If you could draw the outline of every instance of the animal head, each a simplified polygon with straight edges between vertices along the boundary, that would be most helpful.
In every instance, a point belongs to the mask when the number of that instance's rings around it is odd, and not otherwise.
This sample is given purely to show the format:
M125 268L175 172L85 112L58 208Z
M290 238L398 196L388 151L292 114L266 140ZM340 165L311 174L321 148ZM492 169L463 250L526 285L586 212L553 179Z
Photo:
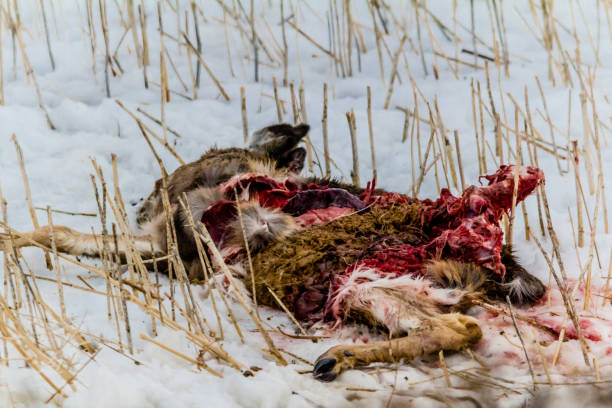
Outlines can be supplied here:
M290 171L298 173L302 170L305 156L305 149L296 146L305 137L309 130L309 125L303 124L294 126L287 124L277 124L255 131L251 136L248 145L250 150L262 153L274 160L276 163L277 168L286 168Z
M263 207L255 202L240 205L241 215L233 221L231 226L233 243L243 246L245 235L248 242L249 251L254 252L258 252L276 239L280 238L289 234L297 228L295 222L291 216L277 210Z

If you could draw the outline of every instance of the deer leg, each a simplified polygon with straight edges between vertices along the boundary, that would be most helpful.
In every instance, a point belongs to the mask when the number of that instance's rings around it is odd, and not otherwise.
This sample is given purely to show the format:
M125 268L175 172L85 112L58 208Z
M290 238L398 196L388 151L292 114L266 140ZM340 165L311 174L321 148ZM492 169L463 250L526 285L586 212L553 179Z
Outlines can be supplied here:
M443 351L457 351L475 344L482 338L482 332L475 319L465 315L453 313L448 314L442 314L430 319L422 321L418 328L411 331L404 337L362 345L340 345L331 348L317 359L314 367L313 374L316 379L327 382L332 381L345 370L368 365L375 362L384 362L391 363L403 360L410 360L418 356Z
M100 257L99 248L102 247L102 234L87 234L79 232L64 226L59 226L53 225L54 240L58 252L79 256ZM125 260L128 247L132 245L139 254L144 258L149 258L162 255L157 242L148 236L136 236L130 242L122 236L117 238L118 251L121 258ZM13 233L13 245L18 248L20 247L37 246L37 244L51 249L51 238L49 226L43 226L29 232L19 233ZM109 239L109 250L113 253L116 251L113 239ZM8 241L8 235L3 233L3 239ZM154 246L152 251L151 244Z

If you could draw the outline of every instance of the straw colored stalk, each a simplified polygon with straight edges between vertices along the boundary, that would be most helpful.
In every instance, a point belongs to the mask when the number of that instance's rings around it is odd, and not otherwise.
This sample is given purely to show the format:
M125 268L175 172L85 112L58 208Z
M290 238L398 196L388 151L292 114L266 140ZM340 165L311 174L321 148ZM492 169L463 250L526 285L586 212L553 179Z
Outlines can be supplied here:
M520 341L522 346L532 379L533 387L535 391L537 389L536 380L535 374L524 342L523 337L521 333L517 324L515 316L511 303L509 296L507 295L506 300L515 330Z
M572 153L573 158L572 162L574 170L575 179L576 199L576 208L578 228L578 245L581 249L584 245L584 226L582 204L580 192L581 188L580 174L579 169L579 153L577 143L574 139L572 142Z
M352 154L352 162L353 164L351 172L351 176L353 184L358 187L360 186L359 169L359 165L358 148L356 136L356 127L354 111L352 110L348 112L347 111L346 115L348 123L351 140Z
M51 247L53 251L54 257L54 268L56 272L56 277L58 285L58 292L62 319L65 320L67 319L66 312L66 308L64 298L63 287L62 282L61 271L59 263L59 259L57 255L57 249L55 241L54 227L53 225L51 212L49 206L47 206L47 213L49 229Z
M135 120L139 126L141 126L148 134L152 136L161 144L176 158L182 166L187 163L181 158L173 147L169 144L167 140L165 140L160 137L147 126L131 111L118 99L115 99L115 102Z
M35 73L28 56L26 50L25 45L21 33L21 25L20 21L15 22L11 21L14 27L14 33L18 41L26 74L31 79L35 89L39 108L43 111L47 122L51 130L55 130L56 128L51 120L48 112L44 105L40 89Z
M272 354L276 359L279 364L284 366L288 364L280 353L264 328L261 321L251 307L247 303L245 295L241 293L235 280L232 274L212 239L204 224L198 221L198 225L201 231L199 234L205 245L209 248L212 253L213 257L219 266L224 275L230 283L231 292L232 292L235 298L249 315L258 328L261 334L268 345Z
M23 183L25 192L25 198L29 211L33 226L36 230L39 226L38 221L32 201L31 195L31 191L28 178L25 167L24 160L23 152L15 134L12 134L11 139L13 141L19 163ZM47 252L45 252L45 260L47 268L51 271L52 267L51 258Z
M183 199L180 204L185 207L188 222L191 229L198 254L200 265L205 276L205 282L210 293L212 306L216 316L219 332L219 338L222 339L224 338L222 322L217 307L216 302L211 283L211 279L215 283L215 287L219 288L219 286L208 262L208 256L202 242L199 238L195 223L192 216L192 212L190 207L189 202L186 198L186 193L184 193ZM244 338L233 313L232 310L227 303L223 290L219 289L218 292L229 314L237 333L244 343Z
M234 359L225 351L202 333L194 333L189 331L174 320L164 316L162 312L150 307L136 296L125 290L125 296L132 302L162 322L164 326L174 330L183 332L187 337L187 339L196 345L209 351L222 360L226 361L234 368L240 371L244 370L246 366ZM121 286L116 279L107 276L101 269L94 266L83 263L67 255L58 252L59 257L66 261L89 271L108 280L114 287L119 289ZM28 238L28 244L50 251L51 249ZM18 235L18 231L14 230L3 222L0 222L0 226L6 228L12 233ZM0 304L2 300L0 297Z
M372 176L374 181L378 181L376 161L375 144L373 130L372 115L372 111L371 90L370 86L367 86L367 109L368 125L370 145L371 154L372 170ZM406 120L408 117L406 114Z
M387 94L385 100L384 109L388 109L393 91L394 85L394 80L397 74L397 66L399 61L399 57L403 51L403 46L408 37L405 34L401 40L399 45L393 58L392 69Z
M532 232L531 237L533 238L545 259L551 273L560 291L568 317L572 322L577 332L586 366L590 366L590 362L588 354L589 348L582 332L582 328L579 323L578 318L576 314L572 296L569 296L566 286L560 278L555 270L551 260L536 236Z
M325 178L331 178L330 159L328 137L328 88L327 83L323 83L323 113L322 122L323 144L324 151L325 171Z
M223 376L217 371L211 368L200 359L199 360L195 360L176 350L153 339L143 333L140 333L139 337L144 340L153 344L190 363L193 364L199 368L201 367L216 377L223 378Z
M248 138L248 121L246 109L246 102L245 89L243 85L240 89L241 101L241 113L243 129L243 135L244 143L246 143Z
M274 98L276 106L278 122L281 123L283 122L283 118L282 116L283 114L280 100L278 94L278 89L277 84L276 77L272 77L273 85Z
M209 76L221 94L228 103L231 99L226 92L221 84L206 63L201 54L194 46L189 39L183 31L183 37L189 48L193 51L201 65L202 65Z

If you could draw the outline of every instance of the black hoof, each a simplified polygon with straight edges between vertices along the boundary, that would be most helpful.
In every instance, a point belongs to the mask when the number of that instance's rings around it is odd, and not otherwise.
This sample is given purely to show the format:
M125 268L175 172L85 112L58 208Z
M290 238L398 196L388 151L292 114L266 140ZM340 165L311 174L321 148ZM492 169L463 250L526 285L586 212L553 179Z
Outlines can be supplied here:
M313 372L313 376L318 380L324 382L330 382L334 380L338 375L333 370L337 362L335 358L323 358L316 363Z

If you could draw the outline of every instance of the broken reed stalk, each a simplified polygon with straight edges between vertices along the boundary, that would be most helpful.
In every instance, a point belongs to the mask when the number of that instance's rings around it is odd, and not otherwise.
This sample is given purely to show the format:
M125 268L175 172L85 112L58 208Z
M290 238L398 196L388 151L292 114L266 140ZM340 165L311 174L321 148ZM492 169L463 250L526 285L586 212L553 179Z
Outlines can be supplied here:
M199 368L202 367L211 374L219 378L223 378L222 374L215 370L211 368L206 364L201 359L195 360L176 350L170 347L151 338L143 333L139 334L140 339L144 340L151 343L192 364Z
M286 36L285 22L284 6L285 0L281 0L280 2L281 24L281 28L283 49L282 53L283 69L283 86L287 86L288 80L288 48Z
M241 113L243 129L243 136L244 142L246 145L248 138L248 122L246 108L246 101L245 90L244 86L240 86L241 104Z
M171 319L167 316L164 317L163 313L143 303L139 298L128 291L124 293L130 301L154 316L163 323L165 327L182 332L186 335L187 339L196 345L209 351L222 360L227 362L234 368L239 371L245 370L245 366L241 363L234 359L224 350L209 339L203 333L193 333L177 323L176 320ZM59 257L68 262L92 272L101 277L108 280L114 288L120 288L118 281L112 277L108 276L105 272L98 268L81 262L65 254L58 253ZM33 246L49 251L52 249L41 244L28 238L28 243ZM3 222L0 222L0 226L8 229L10 233L18 235L18 231L13 229ZM0 306L3 299L0 294ZM0 325L0 332L4 326ZM49 312L54 313L50 308Z
M51 65L53 71L55 71L55 62L51 46L50 38L47 20L46 12L44 2L43 0L40 0L40 4L43 20L44 29L48 52Z
M238 335L244 343L244 338L233 313L226 300L223 292L220 288L215 278L211 267L208 260L208 255L205 250L203 244L199 238L195 223L193 219L191 208L187 199L186 193L183 193L183 197L181 204L184 208L186 210L187 220L191 229L198 254L201 269L204 275L205 281L211 297L211 303L216 316L219 332L219 340L224 338L222 322L218 311L211 281L213 281L226 308Z
M328 87L327 83L323 83L323 112L322 123L323 145L324 150L325 172L325 177L330 178L331 176L330 159L328 137Z
M246 299L239 289L232 274L212 239L204 223L198 222L198 225L201 231L199 234L205 245L209 248L212 253L213 257L221 270L230 283L231 290L235 298L241 305L258 328L261 334L268 345L272 354L280 365L286 366L287 362L278 350L264 328L261 321L251 307L247 303Z
M196 9L196 4L193 0L191 3L191 7L194 25L194 30L196 38L196 47L197 45L196 54L200 55L202 51L202 46L200 34L199 29L199 22L197 18ZM196 65L195 88L200 88L200 84L201 72L200 65L205 65L198 59Z
M27 204L34 229L39 228L39 224L32 201L30 185L25 167L24 160L23 152L15 134L12 134L11 139L13 141L15 148L20 168L25 194L25 199ZM52 267L51 259L48 252L45 252L45 260L47 269L52 270L53 266Z
M522 164L519 154L514 167L513 190L512 203L507 236L506 243L511 246L513 245L514 227L514 223L516 212L517 196L518 192L519 180L519 168ZM516 144L518 150L521 145L521 137L519 132L516 132ZM517 110L515 110L515 119L518 118L517 114Z
M399 60L399 57L403 51L403 45L407 39L407 35L404 35L401 40L396 52L393 58L391 76L390 75L389 85L385 101L384 108L385 110L388 109L393 91L394 85L394 80L397 75L397 68Z
M146 13L142 6L143 5L138 5L139 21L141 30L142 42L142 59L143 75L144 85L147 90L149 86L148 81L147 68L150 62L149 59L149 51L147 29L147 18Z
M270 287L266 286L266 287L269 292L273 297L279 306L288 316L298 328L304 336L307 336L307 332L305 330L299 322L285 305L282 301Z
M303 83L302 81L298 90L299 100L299 108L301 123L308 123L307 110L307 105L305 99L305 93ZM310 139L310 135L308 133L304 139L306 146L306 155L308 167L308 171L313 174L313 147ZM322 175L322 170L320 167L320 162L317 156L317 162L319 166L320 172Z
M537 389L535 373L532 365L522 336L517 324L514 312L511 304L510 297L506 295L506 300L515 330L520 341L522 346L529 369L532 379L534 391Z
M52 219L51 211L49 206L46 206L49 229L50 241L52 250L54 255L54 268L56 272L56 276L58 287L58 295L60 304L61 316L64 321L67 320L62 281L61 272L55 239L54 227Z
M194 46L190 41L186 34L183 31L182 35L189 48L193 51L201 65L202 65L213 82L221 94L228 103L230 98L219 81L218 80L206 63L201 54Z
M254 308L258 318L260 319L257 300L257 296L254 270L251 253L242 215L242 210L240 206L239 196L238 195L237 190L234 186L234 192L236 208L238 213L238 217L240 225L248 261L249 270L251 281L251 293L253 301Z
M581 249L584 245L584 226L582 204L580 191L582 187L581 186L579 164L579 156L578 145L575 139L572 143L572 154L573 158L572 163L574 170L575 181L576 197L576 207L578 230L578 245Z
M162 126L162 121L156 118L147 112L143 109L137 106L136 110L144 116L157 124L157 125ZM180 134L176 131L166 125L166 127L167 131L171 133L178 138L182 138L181 134Z
M254 0L250 0L250 16L251 36L251 44L253 48L254 73L254 78L255 82L259 82L259 61L256 31L255 30L254 7Z
M347 111L346 115L348 123L351 140L352 154L352 162L353 164L351 172L351 177L352 181L355 186L360 187L359 168L359 164L358 149L356 135L356 128L354 111L352 110L348 112Z
M275 102L276 106L278 122L281 123L283 122L282 111L282 109L280 101L278 94L278 89L277 84L276 77L272 76L273 85L273 89Z
M572 322L577 332L584 358L585 364L590 367L590 362L588 354L589 348L582 332L582 328L579 323L578 317L575 311L575 307L573 302L573 298L569 296L565 282L560 279L554 268L552 261L535 235L532 232L531 235L543 256L556 283L561 294L567 313L567 315Z
M11 22L14 28L13 32L18 42L21 53L26 76L29 76L34 86L36 93L39 108L43 111L48 125L51 130L56 130L55 126L52 121L47 110L44 105L42 96L38 82L32 66L26 51L25 45L21 33L21 23L18 18L18 22L12 21Z
M108 27L106 17L106 0L98 0L99 6L99 11L102 30L105 47L105 67L104 71L105 79L105 83L106 97L109 98L111 97L110 88L110 83L109 72L112 62L110 55L109 46L108 31Z
M372 173L372 177L374 182L378 181L377 173L376 158L374 137L373 130L372 115L372 111L371 90L370 86L367 86L367 112L368 124L370 147L371 153Z
M168 142L168 141L163 139L154 132L147 126L131 111L118 99L115 99L115 102L134 119L137 123L139 127L146 131L146 133L152 136L161 144L176 158L178 162L183 165L187 163L180 157L176 151Z
M447 387L452 387L452 385L449 373L446 362L444 356L444 351L440 349L439 354L439 359L441 367L442 368L446 383Z
M462 191L465 190L466 186L465 181L461 155L459 139L458 134L458 130L455 129L453 133L454 133L454 137L455 145L456 149L457 159L459 170L461 183L461 187Z

